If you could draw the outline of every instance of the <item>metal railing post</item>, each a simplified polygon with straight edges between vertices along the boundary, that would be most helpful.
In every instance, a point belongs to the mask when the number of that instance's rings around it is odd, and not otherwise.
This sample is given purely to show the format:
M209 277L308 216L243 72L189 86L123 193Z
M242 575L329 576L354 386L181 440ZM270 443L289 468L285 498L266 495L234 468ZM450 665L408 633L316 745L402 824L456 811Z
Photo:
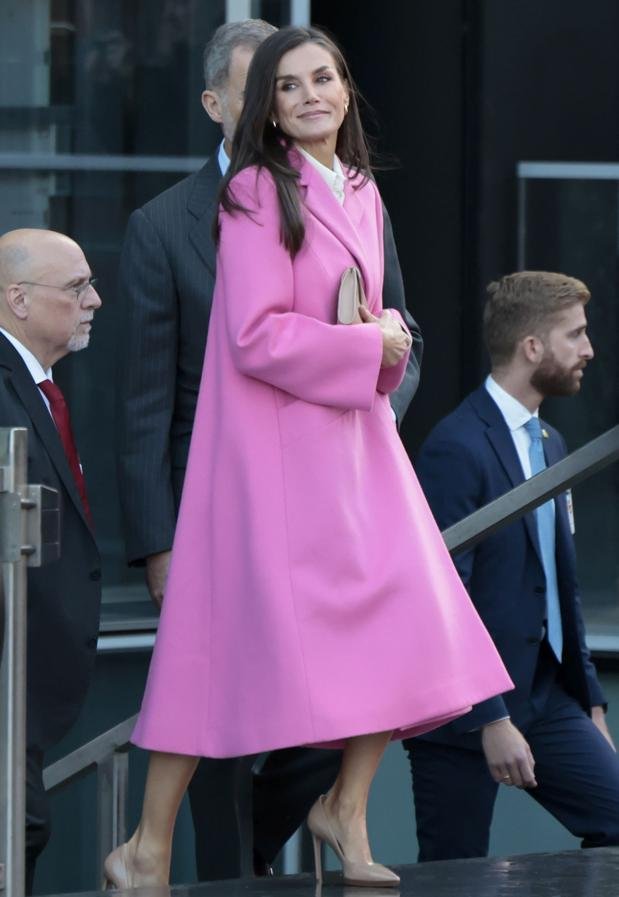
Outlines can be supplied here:
M102 870L105 858L117 845L124 842L127 837L128 756L127 749L113 753L97 764L97 833L98 837L97 854L97 870Z
M26 560L20 549L25 541L25 514L21 513L20 493L24 492L27 479L27 431L23 429L4 430L0 431L0 558L2 570L4 633L0 671L0 730L3 734L0 740L0 792L5 797L0 816L0 889L12 897L23 895L25 887L25 764L26 718Z
M0 793L4 800L0 808L0 891L12 897L21 897L25 889L25 828L26 806L25 772L26 762L26 634L27 612L27 566L38 566L59 556L59 517L57 492L46 487L28 484L27 428L0 428L0 734Z

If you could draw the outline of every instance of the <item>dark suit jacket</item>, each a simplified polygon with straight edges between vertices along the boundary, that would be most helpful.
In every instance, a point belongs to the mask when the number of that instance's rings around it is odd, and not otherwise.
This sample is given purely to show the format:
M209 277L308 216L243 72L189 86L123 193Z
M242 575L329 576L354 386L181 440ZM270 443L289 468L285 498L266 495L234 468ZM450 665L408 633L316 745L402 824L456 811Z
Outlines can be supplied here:
M201 373L215 278L215 247L210 235L221 174L214 154L200 171L186 178L131 214L120 261L120 288L125 311L123 365L121 381L119 473L128 558L132 563L171 547L185 469ZM414 339L406 377L391 402L400 421L418 385L422 346L420 331L406 310L401 273L389 218L385 213L385 256L384 305L398 309L404 316Z
M59 559L41 568L28 568L27 681L27 743L29 748L46 749L62 737L76 718L85 696L95 658L99 623L101 581L100 558L93 534L84 515L82 503L54 423L39 390L18 353L4 336L0 333L0 427L28 427L28 482L43 484L58 490L60 498L61 554Z
M495 719L510 715L516 726L526 725L533 679L538 659L545 609L545 577L540 557L534 513L529 513L454 559L457 569L515 684L515 690L477 705L468 715L426 737L435 740L450 741ZM511 434L497 405L483 386L466 398L455 411L439 422L422 446L416 466L420 481L441 530L523 482L524 476ZM562 680L565 687L588 713L592 706L605 702L586 644L576 578L574 545L569 526L565 494L556 499L556 557L564 640ZM543 441L548 465L555 463L567 454L564 441L558 432L544 422L548 438Z

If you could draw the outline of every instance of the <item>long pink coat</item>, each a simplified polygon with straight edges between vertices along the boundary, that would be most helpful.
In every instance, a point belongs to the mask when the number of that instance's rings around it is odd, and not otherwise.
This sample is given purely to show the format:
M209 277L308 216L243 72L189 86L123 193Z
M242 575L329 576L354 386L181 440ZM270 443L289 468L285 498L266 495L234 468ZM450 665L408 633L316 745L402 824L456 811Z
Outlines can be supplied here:
M354 735L395 729L395 738L420 733L466 711L470 705L511 688L511 682L454 569L395 428L387 394L399 385L407 359L394 368L381 370L382 338L376 325L335 325L336 295L342 270L356 263L362 272L371 311L380 314L383 271L381 199L372 181L356 191L348 181L343 208L310 163L298 159L307 227L304 246L293 261L281 244L274 182L266 172L247 168L233 180L235 195L253 214L222 214L217 279L204 368L168 585L147 686L133 742L149 749L214 757L246 755L293 745L339 743Z

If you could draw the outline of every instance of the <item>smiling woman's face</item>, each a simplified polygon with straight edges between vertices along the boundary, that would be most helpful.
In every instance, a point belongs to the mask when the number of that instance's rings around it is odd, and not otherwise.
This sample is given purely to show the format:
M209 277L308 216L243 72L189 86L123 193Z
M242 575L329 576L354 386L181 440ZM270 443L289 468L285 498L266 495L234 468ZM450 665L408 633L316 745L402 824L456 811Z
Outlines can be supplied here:
M282 131L304 149L321 160L335 152L337 134L346 114L348 102L348 89L338 72L333 58L327 50L318 44L308 42L282 55L277 71L274 107L274 117Z

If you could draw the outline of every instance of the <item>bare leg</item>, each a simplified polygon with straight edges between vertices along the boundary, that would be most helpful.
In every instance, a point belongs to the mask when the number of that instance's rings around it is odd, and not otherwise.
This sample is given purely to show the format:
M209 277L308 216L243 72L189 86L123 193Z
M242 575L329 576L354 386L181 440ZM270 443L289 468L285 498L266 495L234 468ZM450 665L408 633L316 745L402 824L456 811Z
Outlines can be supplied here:
M141 818L136 830L128 842L110 854L105 863L105 872L111 883L118 887L133 887L150 884L167 884L169 880L172 840L175 822L180 804L199 760L190 756L153 752L150 757Z
M353 862L368 863L373 862L367 836L366 815L369 790L380 761L391 736L390 732L353 737L349 739L344 750L340 772L333 786L325 797L325 805L346 858Z

